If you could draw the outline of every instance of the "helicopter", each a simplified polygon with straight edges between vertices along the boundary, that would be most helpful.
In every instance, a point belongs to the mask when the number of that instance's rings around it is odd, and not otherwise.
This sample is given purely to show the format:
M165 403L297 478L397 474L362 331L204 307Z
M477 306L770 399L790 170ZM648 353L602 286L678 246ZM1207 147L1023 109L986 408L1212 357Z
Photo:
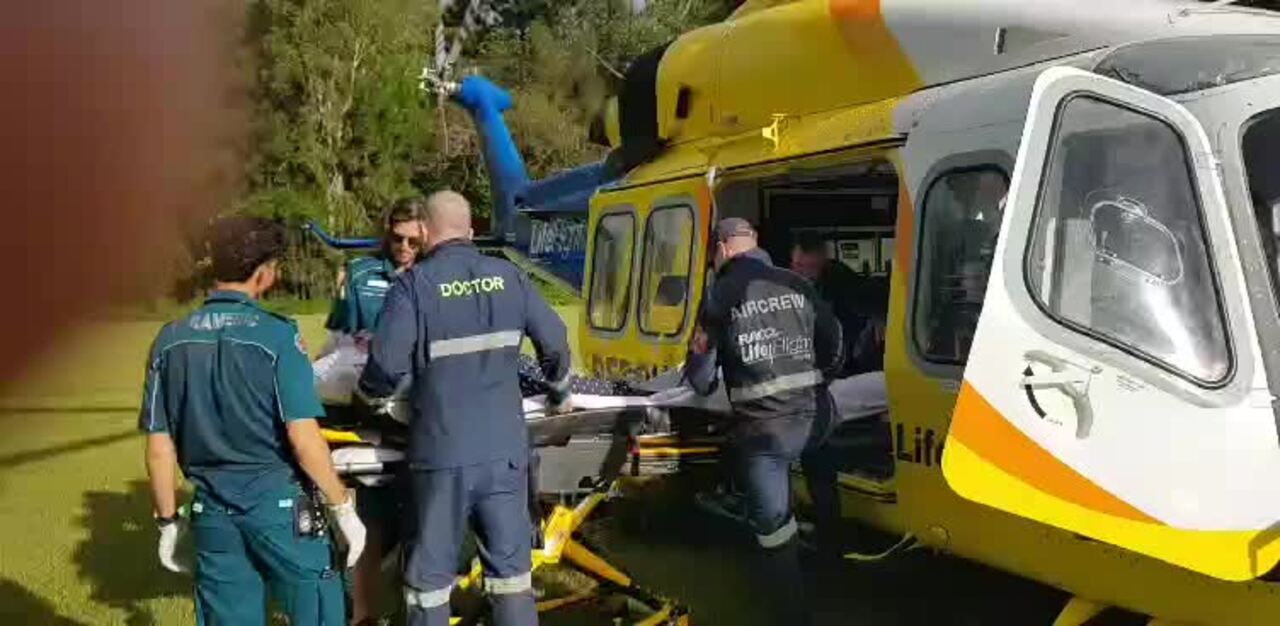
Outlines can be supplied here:
M709 275L710 227L723 217L743 217L756 225L766 252L783 259L800 233L826 238L832 255L864 275L867 295L888 293L884 376L889 406L872 428L874 444L849 458L841 474L843 516L924 546L1063 589L1071 594L1056 623L1081 625L1111 606L1150 616L1153 623L1258 624L1280 620L1280 481L1280 355L1272 348L1280 339L1280 159L1280 14L1230 2L1011 0L748 0L723 22L694 30L634 61L604 124L613 150L608 160L530 183L500 113L510 103L493 84L472 76L447 91L477 120L495 193L493 244L536 258L534 224L584 220L582 249L580 348L590 374L641 381L680 366Z

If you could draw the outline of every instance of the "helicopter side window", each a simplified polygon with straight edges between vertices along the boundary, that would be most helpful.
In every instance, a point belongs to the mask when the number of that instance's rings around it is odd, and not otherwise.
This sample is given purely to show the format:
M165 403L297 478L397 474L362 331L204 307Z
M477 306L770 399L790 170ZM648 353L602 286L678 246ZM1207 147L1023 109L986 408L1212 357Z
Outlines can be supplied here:
M588 299L589 320L593 329L615 332L622 330L626 325L631 287L632 259L634 250L635 217L631 212L606 214L598 222L594 236L590 288Z
M638 312L640 332L665 337L678 336L684 329L685 324L694 245L694 219L692 207L686 205L655 208L646 222L641 277L641 292Z
M1067 100L1060 109L1034 219L1032 235L1025 257L1025 279L1034 301L1054 320L1203 386L1225 383L1233 367L1217 280L1211 262L1200 205L1185 144L1172 126L1147 114L1092 97L1077 96Z
M1276 254L1280 244L1280 110L1271 110L1256 116L1245 125L1242 140L1242 148L1255 215L1262 235L1263 246L1268 258L1268 269L1274 296L1280 299L1280 257Z
M962 365L966 360L976 331L1001 222L1002 200L1008 189L1008 179L1002 170L991 166L950 171L938 177L928 188L923 207L921 244L915 308L913 314L913 336L920 354L929 361L945 364Z

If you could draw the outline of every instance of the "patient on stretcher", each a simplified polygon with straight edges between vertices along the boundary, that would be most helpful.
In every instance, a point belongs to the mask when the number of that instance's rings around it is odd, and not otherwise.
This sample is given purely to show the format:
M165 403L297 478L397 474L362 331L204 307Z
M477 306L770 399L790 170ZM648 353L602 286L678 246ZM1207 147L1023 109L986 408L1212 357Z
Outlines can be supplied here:
M727 415L731 413L729 402L723 389L709 397L698 396L681 378L680 370L676 369L638 385L573 375L571 383L573 406L579 410L594 410L650 407L662 409L685 408ZM351 405L357 381L367 359L366 348L344 334L331 343L332 349L314 363L316 388L323 401L330 406L346 406ZM841 423L878 416L888 410L883 372L876 371L834 381L830 387ZM532 356L521 356L520 380L526 420L544 416L546 383ZM399 420L408 422L402 407L394 416Z
M701 438L716 431L716 425L732 418L728 399L723 390L709 397L698 396L682 379L679 369L638 384L572 376L571 387L574 412L558 416L545 415L545 395L547 384L532 357L521 357L520 380L525 417L530 426L531 444L542 449L551 474L587 477L613 463L609 454L595 459L592 452L626 445L627 441L616 439L618 434ZM364 345L346 336L337 336L314 365L316 387L329 413L326 423L331 427L353 427L360 434L351 438L352 445L335 445L332 458L340 474L370 485L389 480L388 469L404 461L402 434L410 416L407 402L394 403L389 416L375 416L353 395L367 356ZM883 372L871 372L832 382L830 388L841 421L828 445L832 447L841 471L881 479L893 475L892 444L886 419L887 403ZM687 462L655 458L651 469L662 475L676 470ZM572 440L578 445L562 448Z

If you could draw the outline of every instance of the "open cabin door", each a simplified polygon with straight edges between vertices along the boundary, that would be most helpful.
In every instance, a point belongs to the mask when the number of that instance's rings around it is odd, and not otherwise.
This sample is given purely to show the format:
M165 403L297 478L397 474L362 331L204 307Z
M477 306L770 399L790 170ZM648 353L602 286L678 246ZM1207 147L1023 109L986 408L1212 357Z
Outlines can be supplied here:
M1269 572L1280 558L1280 440L1224 199L1219 168L1203 128L1183 106L1144 90L1077 69L1054 68L1042 73L1035 85L1006 204L985 299L946 444L943 465L948 485L967 499L1225 580L1247 580Z

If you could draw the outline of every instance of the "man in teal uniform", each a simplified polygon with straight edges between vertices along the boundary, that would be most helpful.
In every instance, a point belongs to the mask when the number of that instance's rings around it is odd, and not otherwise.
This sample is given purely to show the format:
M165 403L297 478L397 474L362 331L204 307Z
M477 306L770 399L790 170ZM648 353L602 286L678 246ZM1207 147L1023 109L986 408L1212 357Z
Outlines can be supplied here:
M399 274L411 267L420 259L425 235L422 224L425 208L423 200L407 197L395 203L387 213L384 223L383 248L378 255L354 259L347 265L341 297L335 301L327 326L330 330L356 336L358 341L366 344L381 316L387 293ZM367 547L364 555L353 571L352 604L353 624L375 623L378 615L377 602L381 588L381 562L388 548L396 543L402 498L397 496L397 484L378 487L361 487L357 499L359 516L369 529Z
M351 498L333 468L328 448L315 419L323 410L314 389L312 369L295 323L261 309L255 301L275 283L284 242L284 230L269 221L251 218L226 218L213 225L210 241L216 287L200 310L164 326L151 349L139 425L147 435L146 460L160 533L159 558L168 570L183 571L173 554L183 527L176 509L177 465L196 488L190 512L196 552L196 615L201 626L265 626L268 589L295 626L346 626L343 591L327 528L330 516L348 545L348 567L363 551L364 531ZM327 517L318 500L317 489L330 509Z
M388 212L384 222L383 248L378 255L357 258L348 262L339 289L340 296L334 301L326 326L330 330L355 335L371 333L376 328L387 293L399 273L410 267L420 258L424 236L422 225L423 205L421 199L407 198L395 203Z

